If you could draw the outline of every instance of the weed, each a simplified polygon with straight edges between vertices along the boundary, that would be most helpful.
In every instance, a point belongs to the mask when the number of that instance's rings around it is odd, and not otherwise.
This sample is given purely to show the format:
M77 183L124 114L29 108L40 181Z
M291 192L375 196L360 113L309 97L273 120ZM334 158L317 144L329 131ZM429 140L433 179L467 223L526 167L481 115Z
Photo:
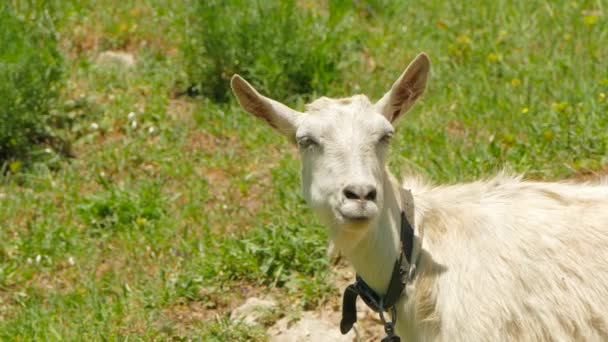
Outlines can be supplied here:
M91 228L105 230L137 228L144 229L155 225L158 220L165 215L162 205L163 201L158 184L144 184L139 191L125 190L110 184L104 177L100 175L99 180L105 191L94 195L90 197L76 208L83 219Z
M54 133L52 129L54 122L59 117L52 109L60 90L63 73L63 59L57 48L57 39L52 28L52 21L45 17L34 18L33 22L17 15L7 3L0 5L0 39L3 43L0 49L0 164L10 161L10 170L16 173L21 167L22 162L30 158L35 144L53 142Z
M248 78L265 92L273 92L276 96L285 97L296 94L309 94L313 92L327 92L331 84L339 82L340 73L347 55L353 51L347 42L355 37L356 32L346 31L342 25L342 19L348 10L342 6L330 6L328 15L323 15L308 8L303 8L294 0L271 2L257 1L253 3L241 0L221 1L205 1L197 1L195 13L197 20L192 23L193 27L183 47L188 65L188 72L195 87L204 95L219 101L226 101L229 97L229 79L235 73L239 73ZM310 2L305 6L314 6Z

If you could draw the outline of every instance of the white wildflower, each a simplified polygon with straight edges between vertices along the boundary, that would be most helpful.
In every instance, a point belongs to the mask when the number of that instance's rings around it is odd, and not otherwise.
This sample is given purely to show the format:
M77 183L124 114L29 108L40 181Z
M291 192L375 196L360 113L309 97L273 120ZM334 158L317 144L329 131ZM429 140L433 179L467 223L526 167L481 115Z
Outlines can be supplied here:
M131 120L135 118L135 113L133 112L129 112L127 116L129 120Z
M135 120L131 122L131 127L132 129L136 129L137 127L137 120L136 122Z
M97 123L93 122L92 124L91 122L90 129L94 131L95 130L99 129L99 125Z

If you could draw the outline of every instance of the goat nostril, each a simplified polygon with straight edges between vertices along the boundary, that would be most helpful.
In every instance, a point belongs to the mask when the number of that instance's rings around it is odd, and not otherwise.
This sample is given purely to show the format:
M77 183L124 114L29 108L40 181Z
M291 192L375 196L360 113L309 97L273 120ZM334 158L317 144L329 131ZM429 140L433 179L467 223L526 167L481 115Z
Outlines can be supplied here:
M375 201L377 197L377 192L376 188L370 185L349 185L343 189L343 196L347 199L351 200L366 201Z
M374 189L373 188L365 197L365 199L369 201L375 201L377 195L377 191Z
M352 191L348 189L344 189L343 191L344 195L347 199L359 199L359 196L355 193Z

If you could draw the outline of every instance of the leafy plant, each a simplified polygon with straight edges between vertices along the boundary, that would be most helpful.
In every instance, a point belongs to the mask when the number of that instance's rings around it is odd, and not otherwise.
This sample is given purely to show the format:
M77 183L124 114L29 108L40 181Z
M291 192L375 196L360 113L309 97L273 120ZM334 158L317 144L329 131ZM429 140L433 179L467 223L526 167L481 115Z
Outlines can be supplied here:
M0 163L13 159L22 160L29 158L36 144L53 141L52 127L54 116L51 111L59 92L63 77L63 59L57 48L57 40L50 20L42 16L25 19L16 15L7 4L0 5L0 84ZM18 169L21 164L17 161L10 165L12 169Z
M161 196L159 187L154 184L143 187L137 191L131 191L116 187L110 184L100 176L100 182L107 191L90 196L85 203L78 206L78 210L81 216L88 225L94 228L103 229L118 229L131 226L144 229L157 221L164 216L163 203L163 197Z
M192 28L183 48L188 66L188 73L195 89L204 95L218 101L228 100L230 77L235 73L239 73L257 85L263 91L272 91L273 95L281 98L295 94L308 94L314 92L327 92L332 83L339 81L340 70L349 51L354 49L349 44L354 41L355 30L346 31L342 24L349 10L347 6L329 6L329 14L323 15L316 11L301 7L295 0L271 1L258 1L254 2L239 0L222 1L214 0L202 0L197 2Z

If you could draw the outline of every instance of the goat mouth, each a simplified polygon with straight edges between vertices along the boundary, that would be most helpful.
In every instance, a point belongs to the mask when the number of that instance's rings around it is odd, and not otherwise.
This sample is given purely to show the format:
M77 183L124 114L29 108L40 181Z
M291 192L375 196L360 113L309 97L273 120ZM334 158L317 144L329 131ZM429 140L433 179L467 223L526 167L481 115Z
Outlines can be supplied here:
M338 210L338 213L341 220L348 223L361 224L370 221L371 217L367 215L359 213L346 213L342 210Z
M359 223L365 222L369 220L370 218L367 216L350 216L342 214L342 217L347 221L349 221Z
M363 203L348 201L335 208L336 215L341 222L348 224L361 225L365 225L368 223L377 215L378 209L377 205L374 203Z

